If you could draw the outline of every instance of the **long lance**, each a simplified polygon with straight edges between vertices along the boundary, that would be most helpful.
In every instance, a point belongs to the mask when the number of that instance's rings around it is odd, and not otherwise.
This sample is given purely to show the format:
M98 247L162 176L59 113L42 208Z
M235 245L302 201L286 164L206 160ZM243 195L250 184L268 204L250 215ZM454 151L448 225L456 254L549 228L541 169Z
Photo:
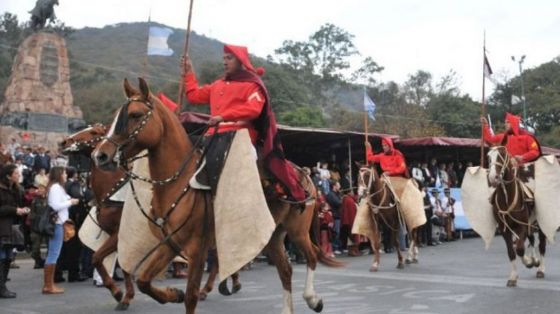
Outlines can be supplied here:
M194 0L190 0L188 19L188 23L186 33L183 52L182 57L184 58L188 54L188 50L191 30L192 11L193 7ZM184 77L185 76L181 75L181 81L179 87L178 98L177 102L178 106L176 110L177 115L181 111L183 103L183 90L185 82L184 81Z
M485 81L486 77L485 72L485 60L486 55L485 40L485 33L484 31L483 52L483 66L482 71L483 69L482 82L482 92L481 113L481 117L485 117ZM484 124L481 123L481 131L480 152L480 168L484 167Z

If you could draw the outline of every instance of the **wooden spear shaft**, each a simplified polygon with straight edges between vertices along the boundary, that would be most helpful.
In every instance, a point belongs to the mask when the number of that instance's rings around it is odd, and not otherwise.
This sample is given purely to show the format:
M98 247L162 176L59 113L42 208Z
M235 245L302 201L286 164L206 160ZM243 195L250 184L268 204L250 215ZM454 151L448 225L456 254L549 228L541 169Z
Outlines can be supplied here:
M188 19L188 23L186 33L184 47L182 57L185 57L188 53L188 49L190 37L191 29L192 12L194 0L190 0ZM175 113L180 113L183 103L183 92L185 82L184 81L184 77L185 76L181 75L181 81L179 85L179 89L178 98L177 102L178 106L176 110L177 112ZM181 68L181 74L182 72L183 68L182 70Z

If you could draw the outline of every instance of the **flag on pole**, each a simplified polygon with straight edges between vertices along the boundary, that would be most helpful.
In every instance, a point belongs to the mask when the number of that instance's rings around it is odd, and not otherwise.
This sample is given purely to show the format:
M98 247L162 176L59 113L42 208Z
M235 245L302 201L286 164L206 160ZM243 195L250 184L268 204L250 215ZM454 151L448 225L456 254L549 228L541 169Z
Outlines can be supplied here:
M170 56L174 53L172 49L170 49L167 43L168 38L173 32L173 30L164 27L154 26L150 26L149 31L149 37L148 42L147 55L153 55Z
M488 60L488 59L485 52L484 55L484 70L483 68L484 73L484 77L493 83L496 84L496 80L492 77L493 72Z
M369 97L364 88L364 109L368 114L369 117L373 120L375 120L374 114L375 112L376 106L372 99Z

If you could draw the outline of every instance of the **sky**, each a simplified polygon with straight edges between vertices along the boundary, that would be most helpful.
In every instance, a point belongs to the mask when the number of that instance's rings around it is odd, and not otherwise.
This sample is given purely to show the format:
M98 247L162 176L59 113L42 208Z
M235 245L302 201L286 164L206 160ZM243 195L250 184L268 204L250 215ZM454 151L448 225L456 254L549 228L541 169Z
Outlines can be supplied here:
M386 69L376 77L381 82L394 81L401 84L412 74L421 69L432 73L435 81L453 70L458 74L460 90L479 101L482 93L482 58L484 33L486 33L486 48L489 61L498 81L519 75L519 64L512 61L511 56L527 55L522 68L533 68L560 55L560 0L388 0L384 1L364 0L286 0L280 1L258 0L195 0L191 28L198 33L228 43L248 46L251 53L261 57L274 54L275 49L281 47L284 40L305 41L325 23L331 23L354 35L354 43L361 55L352 62L357 67L361 59L369 56ZM57 17L73 28L98 27L124 22L147 21L151 11L151 20L186 30L190 0L60 0L60 5L55 8ZM35 0L0 0L0 12L14 12L22 21L29 18L27 11L33 8ZM486 95L492 92L493 84L488 82Z

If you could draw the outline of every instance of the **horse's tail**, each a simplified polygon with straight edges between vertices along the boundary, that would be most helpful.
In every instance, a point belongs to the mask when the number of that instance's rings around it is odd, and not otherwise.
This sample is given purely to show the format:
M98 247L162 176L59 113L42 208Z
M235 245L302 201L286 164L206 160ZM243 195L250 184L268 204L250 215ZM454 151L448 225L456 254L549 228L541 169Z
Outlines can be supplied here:
M345 267L347 263L344 263L326 255L324 251L321 248L318 243L317 236L317 230L319 230L319 220L317 215L314 212L311 225L310 236L313 248L317 256L318 262L328 267L338 268L341 267Z

